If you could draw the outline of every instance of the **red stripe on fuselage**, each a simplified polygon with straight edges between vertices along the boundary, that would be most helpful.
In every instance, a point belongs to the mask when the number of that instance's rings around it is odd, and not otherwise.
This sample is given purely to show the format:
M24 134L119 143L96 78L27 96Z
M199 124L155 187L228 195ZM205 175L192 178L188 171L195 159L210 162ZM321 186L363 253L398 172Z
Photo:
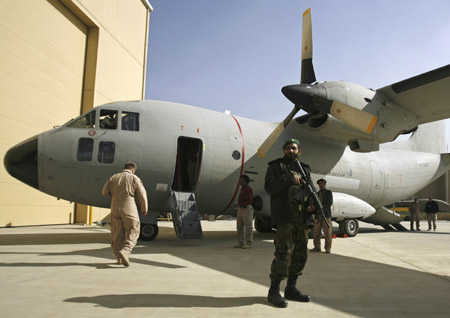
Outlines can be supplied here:
M222 212L222 213L226 211L231 205L235 199L239 189L240 183L240 177L242 176L244 168L245 151L244 140L244 139L241 127L237 119L232 115L231 116L235 121L238 127L241 138L242 150L242 154L241 167L235 191L230 201L223 211Z

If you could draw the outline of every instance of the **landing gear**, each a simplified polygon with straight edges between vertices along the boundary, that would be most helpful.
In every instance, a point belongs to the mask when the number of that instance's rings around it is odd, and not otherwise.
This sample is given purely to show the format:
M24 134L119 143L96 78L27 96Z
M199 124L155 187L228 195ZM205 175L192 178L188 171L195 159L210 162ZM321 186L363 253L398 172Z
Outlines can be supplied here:
M399 231L408 231L407 228L405 228L402 224L398 223L394 224L392 224L393 227Z
M157 224L141 224L140 234L139 239L145 241L150 241L156 238L157 234L158 236L159 229Z
M387 231L391 231L395 230L395 228L389 224L382 224L381 226Z
M261 216L256 216L255 214L255 219L254 224L255 228L258 233L270 233L272 230L271 222L270 218Z
M359 230L359 224L358 220L354 219L344 219L343 221L339 222L339 227L341 235L347 234L348 237L352 237L356 236Z

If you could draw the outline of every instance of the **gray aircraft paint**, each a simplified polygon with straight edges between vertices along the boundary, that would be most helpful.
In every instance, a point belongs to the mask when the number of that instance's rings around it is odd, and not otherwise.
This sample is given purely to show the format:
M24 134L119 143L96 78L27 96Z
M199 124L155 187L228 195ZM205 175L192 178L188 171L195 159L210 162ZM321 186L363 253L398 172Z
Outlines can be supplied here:
M179 104L155 101L141 101L110 104L95 108L132 111L141 113L141 128L140 132L83 128L71 128L66 125L41 134L38 138L38 164L39 190L63 199L101 207L109 207L109 201L101 196L100 190L108 176L120 170L125 161L134 160L138 165L138 174L144 182L149 194L151 209L168 211L168 199L175 168L177 140L180 136L200 139L203 144L203 157L196 195L200 212L210 214L234 214L234 207L230 204L236 197L239 176L246 171L251 177L255 196L259 194L266 199L261 213L269 215L267 198L264 194L264 178L267 162L283 155L282 143L285 139L293 137L300 139L303 153L300 160L311 164L314 180L323 177L328 178L328 186L331 190L353 196L376 208L409 197L449 169L448 162L441 160L440 154L413 151L421 144L414 136L409 140L394 143L377 152L359 153L351 151L348 146L315 136L311 139L311 129L293 121L264 159L257 157L257 148L276 125ZM96 146L101 141L114 141L116 145L116 156L113 164L103 164L96 161L95 150L92 162L80 162L76 160L77 144L80 137L92 137ZM431 147L431 141L426 138L420 127L417 133ZM442 129L442 125L435 124L423 129L432 134L437 134L431 127L438 126ZM233 151L239 151L242 157L236 160L233 156Z

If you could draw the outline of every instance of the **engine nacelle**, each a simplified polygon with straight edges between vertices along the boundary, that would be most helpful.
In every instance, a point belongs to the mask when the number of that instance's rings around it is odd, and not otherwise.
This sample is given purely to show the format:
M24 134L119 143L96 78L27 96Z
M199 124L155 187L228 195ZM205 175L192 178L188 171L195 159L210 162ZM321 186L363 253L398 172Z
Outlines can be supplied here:
M342 193L337 192L333 192L333 205L331 209L332 213L332 218L337 221L341 221L344 219L358 219L363 220L369 217L375 213L375 208L370 205L366 202L360 199L350 195Z

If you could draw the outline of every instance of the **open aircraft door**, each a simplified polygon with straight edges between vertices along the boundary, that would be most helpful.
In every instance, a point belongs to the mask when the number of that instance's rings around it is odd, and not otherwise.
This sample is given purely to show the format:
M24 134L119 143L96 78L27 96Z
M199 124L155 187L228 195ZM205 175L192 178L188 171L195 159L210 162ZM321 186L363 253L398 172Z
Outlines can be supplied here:
M203 236L197 204L194 192L195 191L201 167L203 143L200 139L184 137L178 137L177 156L174 176L171 188L170 205L174 226L176 233L179 238L202 238Z

